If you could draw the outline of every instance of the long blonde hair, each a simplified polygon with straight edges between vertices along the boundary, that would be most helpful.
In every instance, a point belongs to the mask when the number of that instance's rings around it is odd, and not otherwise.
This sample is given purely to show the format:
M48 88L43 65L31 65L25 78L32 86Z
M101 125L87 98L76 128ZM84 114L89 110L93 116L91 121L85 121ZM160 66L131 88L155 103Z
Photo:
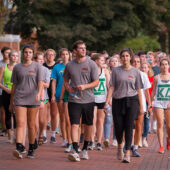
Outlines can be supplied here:
M147 75L150 77L154 76L154 73L151 66L148 62L144 62L140 65L143 66L141 65L146 64L147 65L149 69Z

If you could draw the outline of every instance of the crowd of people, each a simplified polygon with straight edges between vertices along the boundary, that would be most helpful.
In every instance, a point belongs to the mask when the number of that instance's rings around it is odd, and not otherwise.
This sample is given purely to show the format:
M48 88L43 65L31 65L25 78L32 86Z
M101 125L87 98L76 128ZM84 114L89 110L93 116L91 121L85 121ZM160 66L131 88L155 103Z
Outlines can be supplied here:
M55 50L51 49L34 52L33 45L25 45L22 50L22 57L20 57L18 52L7 47L3 47L1 51L3 58L0 62L0 109L2 130L0 136L8 135L8 143L16 143L16 148L13 152L13 156L18 159L22 159L25 152L28 158L35 158L35 149L42 148L40 146L47 143L49 139L52 144L56 143L56 133L61 132L63 141L60 147L65 147L64 152L68 152L68 159L71 161L79 161L81 159L89 160L88 150L97 150L102 151L104 147L109 147L111 142L117 149L117 158L125 163L130 163L131 152L133 157L141 157L138 147L148 147L148 134L152 132L157 134L159 143L158 152L163 154L166 150L170 150L170 56L165 53L158 50L146 52L140 51L134 54L130 48L121 49L120 53L115 53L110 57L106 51L100 53L93 51L87 51L85 42L78 40L72 46L72 53L66 48L60 49L58 55ZM163 144L164 134L164 125L166 128L166 142L167 144L166 149ZM27 131L29 147L26 150ZM50 139L47 138L47 130L50 130ZM110 132L113 124L113 134ZM83 148L80 147L80 143L83 143Z

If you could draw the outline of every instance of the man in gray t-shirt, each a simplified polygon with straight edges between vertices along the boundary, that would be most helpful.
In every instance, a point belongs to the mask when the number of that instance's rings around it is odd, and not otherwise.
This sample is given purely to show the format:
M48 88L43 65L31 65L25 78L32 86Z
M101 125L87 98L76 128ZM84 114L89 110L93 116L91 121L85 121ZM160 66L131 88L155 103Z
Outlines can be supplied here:
M69 93L69 100L68 107L70 119L72 127L72 136L73 146L74 152L68 155L68 159L72 161L80 161L79 154L78 155L79 129L80 119L82 115L82 123L84 124L85 128L84 130L85 138L84 144L82 152L82 158L84 159L88 159L87 148L89 142L92 129L93 122L94 100L93 88L97 87L99 82L98 71L96 63L87 57L86 56L86 46L84 42L82 41L78 41L73 44L73 48L75 55L75 60L74 60L67 64L64 73L63 78L64 76L64 83L65 87Z

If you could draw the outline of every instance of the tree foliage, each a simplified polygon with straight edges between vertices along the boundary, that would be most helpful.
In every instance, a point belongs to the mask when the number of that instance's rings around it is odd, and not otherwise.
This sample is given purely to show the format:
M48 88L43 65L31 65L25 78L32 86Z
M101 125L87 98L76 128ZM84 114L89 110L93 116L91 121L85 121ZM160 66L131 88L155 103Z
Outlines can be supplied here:
M112 51L117 45L120 42L127 39L136 37L139 31L149 34L154 34L158 32L161 27L158 21L158 14L165 12L163 5L164 0L95 0L14 0L14 5L17 6L17 10L10 15L10 19L6 27L7 32L12 28L14 33L21 33L22 37L26 38L30 36L35 28L37 32L37 38L41 47L44 49L51 48L57 49L63 47L71 48L71 44L76 40L81 39L85 41L90 49L101 51L104 50Z

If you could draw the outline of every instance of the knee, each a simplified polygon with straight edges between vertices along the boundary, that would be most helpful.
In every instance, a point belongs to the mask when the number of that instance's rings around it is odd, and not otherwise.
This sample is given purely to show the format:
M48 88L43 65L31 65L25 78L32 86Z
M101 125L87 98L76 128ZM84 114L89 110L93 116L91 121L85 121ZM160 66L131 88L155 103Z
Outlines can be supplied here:
M75 124L72 124L71 127L72 129L77 130L79 129L79 125Z
M17 122L17 127L20 128L24 128L25 126L25 122Z

